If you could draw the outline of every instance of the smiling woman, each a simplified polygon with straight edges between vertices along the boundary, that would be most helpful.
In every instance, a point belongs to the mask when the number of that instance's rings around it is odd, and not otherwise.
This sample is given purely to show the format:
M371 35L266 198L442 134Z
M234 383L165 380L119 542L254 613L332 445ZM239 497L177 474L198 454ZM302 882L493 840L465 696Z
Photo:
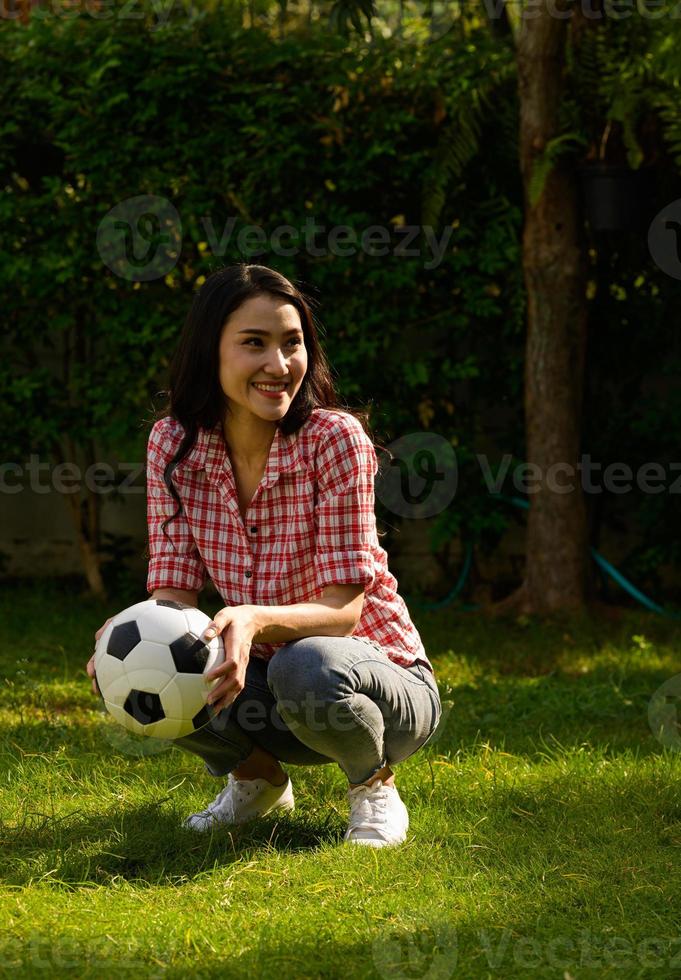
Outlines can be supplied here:
M268 455L278 417L286 412L300 389L308 368L308 357L300 314L294 305L282 297L263 294L246 299L228 318L221 335L219 347L219 379L229 410L223 422L223 431L231 457L248 466L257 465ZM272 410L262 417L264 406ZM259 404L254 407L254 398Z
M397 791L391 766L414 754L433 736L442 709L433 670L378 540L374 511L375 448L359 418L339 405L308 300L289 280L265 266L241 264L215 272L194 297L171 368L169 404L150 432L147 459L149 554L148 592L195 604L209 574L225 604L213 617L212 632L222 634L226 659L214 672L213 711L209 725L174 744L200 756L213 776L229 774L227 786L205 810L188 818L185 826L202 831L218 824L234 824L294 804L291 782L281 766L337 763L349 779L350 822L344 841L378 847L405 841L409 817Z

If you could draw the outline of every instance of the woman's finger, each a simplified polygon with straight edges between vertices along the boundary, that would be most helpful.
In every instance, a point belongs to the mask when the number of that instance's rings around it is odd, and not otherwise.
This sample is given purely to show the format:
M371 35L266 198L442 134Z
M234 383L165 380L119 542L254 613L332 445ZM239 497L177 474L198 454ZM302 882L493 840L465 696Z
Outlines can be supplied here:
M231 689L216 701L209 701L209 704L217 714L219 712L229 705L236 699L243 689L243 685L237 685L234 690Z
M100 693L96 680L96 676L94 664L94 654L88 662L86 666L86 671L88 675L92 680L91 685L92 691L94 695L99 695Z
M204 632L202 639L210 641L211 640L222 632L224 625L221 621L220 613L218 613L213 620L209 623Z
M217 685L210 691L206 699L208 704L211 705L222 699L227 694L231 692L235 687L236 683L236 678L228 678L228 679Z
M207 696L207 703L215 707L219 706L224 706L225 702L229 703L243 690L245 683L245 674L242 678L238 672L239 665L233 662L227 665L228 670L222 674L222 678L210 691Z
M227 659L215 667L205 674L205 679L211 681L217 678L225 676L236 669L237 665L236 661Z

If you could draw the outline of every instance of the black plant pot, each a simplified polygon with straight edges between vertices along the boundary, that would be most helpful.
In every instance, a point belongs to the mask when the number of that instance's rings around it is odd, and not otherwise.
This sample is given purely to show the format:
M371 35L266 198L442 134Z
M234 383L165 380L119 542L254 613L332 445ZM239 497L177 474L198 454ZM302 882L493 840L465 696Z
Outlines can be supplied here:
M645 226L649 211L650 190L648 176L645 171L633 170L627 166L598 162L582 164L578 168L585 216L592 230L596 232L601 231L642 230Z

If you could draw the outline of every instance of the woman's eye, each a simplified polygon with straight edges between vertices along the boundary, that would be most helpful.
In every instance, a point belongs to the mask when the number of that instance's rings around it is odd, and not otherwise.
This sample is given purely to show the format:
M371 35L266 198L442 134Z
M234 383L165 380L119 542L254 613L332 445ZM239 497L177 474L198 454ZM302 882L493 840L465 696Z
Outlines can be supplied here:
M249 338L244 344L247 345L254 342L260 344L261 342L259 338ZM288 341L289 346L292 345L297 346L301 344L301 341L298 339L293 339Z

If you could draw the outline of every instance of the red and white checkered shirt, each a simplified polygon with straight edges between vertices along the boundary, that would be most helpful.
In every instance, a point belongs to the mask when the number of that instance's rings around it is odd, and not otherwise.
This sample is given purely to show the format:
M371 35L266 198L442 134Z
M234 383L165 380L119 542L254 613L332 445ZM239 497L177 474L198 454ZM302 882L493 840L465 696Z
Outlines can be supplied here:
M195 446L174 471L173 477L184 511L167 525L167 539L159 525L178 508L163 482L163 470L178 448L185 430L169 416L156 422L150 434L147 453L147 510L150 557L146 590L167 587L200 591L208 574L226 604L285 605L318 599L327 584L363 584L365 592L361 618L352 635L367 639L400 666L408 667L418 661L433 670L393 575L388 571L387 554L378 542L374 510L374 477L378 468L374 446L356 417L328 409L315 409L297 432L285 437L277 427L264 474L242 521L233 472L220 424L211 430L200 429ZM269 660L283 643L252 643L251 654Z

